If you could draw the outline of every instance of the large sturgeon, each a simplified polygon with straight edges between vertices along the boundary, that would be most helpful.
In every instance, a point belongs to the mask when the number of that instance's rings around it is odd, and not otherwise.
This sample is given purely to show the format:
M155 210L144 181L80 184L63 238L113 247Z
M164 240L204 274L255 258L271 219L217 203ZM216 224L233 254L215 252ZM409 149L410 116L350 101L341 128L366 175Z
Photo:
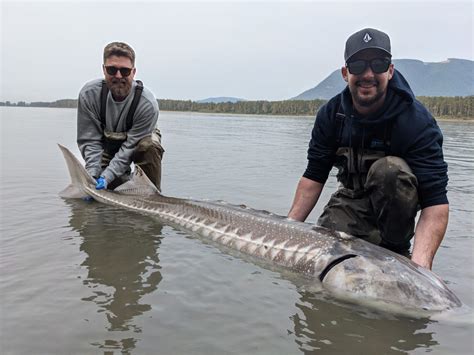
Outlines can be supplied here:
M296 221L264 211L259 211L243 206L232 205L222 202L212 202L168 197L161 195L140 168L136 167L132 179L113 191L95 189L95 180L90 176L77 158L66 148L59 145L68 166L72 183L59 194L63 197L82 197L88 195L100 202L155 216L164 222L209 238L213 241L241 252L270 262L316 279L326 290L340 298L358 303L373 305L397 312L422 311L438 312L460 307L461 302L434 273L417 265L406 258L390 251L341 232L333 231L309 224Z

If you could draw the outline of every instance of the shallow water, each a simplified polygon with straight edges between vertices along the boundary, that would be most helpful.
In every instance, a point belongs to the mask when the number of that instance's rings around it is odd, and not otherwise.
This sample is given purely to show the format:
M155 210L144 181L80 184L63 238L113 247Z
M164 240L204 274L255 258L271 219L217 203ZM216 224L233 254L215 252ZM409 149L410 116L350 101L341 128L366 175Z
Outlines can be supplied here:
M95 203L62 200L56 193L70 182L65 165L56 143L62 143L78 153L75 143L75 109L1 108L1 247L0 251L1 317L1 354L75 354L113 352L145 354L270 354L326 353L445 353L467 354L473 351L474 268L473 263L474 124L439 122L445 136L445 153L450 169L449 195L451 212L447 235L435 259L434 269L466 305L460 314L442 319L397 317L343 304L302 283L299 277L224 251L216 245L158 222L152 218ZM169 196L218 199L286 215L291 202L296 184L306 165L306 148L313 122L313 118L233 116L162 112L159 121L166 151L163 166L163 191ZM321 200L326 201L336 185L332 176ZM323 208L320 203L308 220L314 221Z

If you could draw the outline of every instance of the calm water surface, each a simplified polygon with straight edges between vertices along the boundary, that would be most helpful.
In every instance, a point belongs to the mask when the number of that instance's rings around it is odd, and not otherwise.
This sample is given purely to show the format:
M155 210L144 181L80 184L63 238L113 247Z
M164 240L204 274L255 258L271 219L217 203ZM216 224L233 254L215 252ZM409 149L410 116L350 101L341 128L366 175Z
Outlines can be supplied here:
M80 354L93 353L180 354L285 354L314 353L391 354L403 353L470 354L474 350L473 297L474 271L473 262L474 124L440 122L445 138L445 153L450 169L449 193L451 212L448 232L435 260L434 269L467 306L462 313L443 319L397 317L343 304L300 282L298 276L255 263L239 255L231 255L204 240L162 224L149 217L98 204L63 200L56 194L70 182L65 165L56 143L62 143L78 153L75 142L75 109L1 108L1 224L0 265L1 269L0 350L1 354ZM163 191L170 196L225 200L285 215L289 209L296 184L306 165L306 148L313 122L311 118L229 116L162 112L159 121L166 153L163 165ZM322 198L325 202L336 185L332 176ZM321 203L309 218L314 222L323 207Z

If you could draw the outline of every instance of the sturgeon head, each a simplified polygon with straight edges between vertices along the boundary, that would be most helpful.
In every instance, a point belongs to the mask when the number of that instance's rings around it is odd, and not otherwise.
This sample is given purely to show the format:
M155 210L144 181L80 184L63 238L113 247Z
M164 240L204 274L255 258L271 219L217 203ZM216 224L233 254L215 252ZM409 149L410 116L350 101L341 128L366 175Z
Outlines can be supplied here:
M370 244L362 240L355 238L351 241L351 246L344 256L332 262L319 277L325 289L343 299L361 304L368 304L377 308L390 309L395 312L402 313L416 313L424 311L433 312L446 311L460 307L462 303L457 297L436 274L419 266L407 258L375 245Z

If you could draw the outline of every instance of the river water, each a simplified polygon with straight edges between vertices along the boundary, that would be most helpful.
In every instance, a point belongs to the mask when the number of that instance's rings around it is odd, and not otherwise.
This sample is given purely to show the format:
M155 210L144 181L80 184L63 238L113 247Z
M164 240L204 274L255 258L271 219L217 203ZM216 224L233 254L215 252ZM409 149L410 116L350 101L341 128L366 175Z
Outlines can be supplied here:
M450 170L449 196L451 205L450 223L445 239L436 257L433 270L444 279L465 305L461 313L440 319L401 317L343 304L310 288L302 287L297 276L257 264L237 254L231 255L204 240L162 224L149 217L95 203L63 200L56 194L70 182L66 167L56 143L61 143L78 153L75 141L76 111L71 109L21 108L2 108L1 112L1 242L0 246L1 332L0 353L5 354L70 354L103 353L170 354L342 354L395 354L400 353L471 354L474 348L473 295L474 268L473 264L474 124L457 122L439 122L445 136L445 154ZM313 118L240 116L161 112L159 122L166 151L163 163L163 192L170 196L223 200L285 215L290 206L296 184L306 165L306 148L313 122ZM333 174L321 199L325 202L336 186ZM307 221L315 221L322 209L321 202Z

